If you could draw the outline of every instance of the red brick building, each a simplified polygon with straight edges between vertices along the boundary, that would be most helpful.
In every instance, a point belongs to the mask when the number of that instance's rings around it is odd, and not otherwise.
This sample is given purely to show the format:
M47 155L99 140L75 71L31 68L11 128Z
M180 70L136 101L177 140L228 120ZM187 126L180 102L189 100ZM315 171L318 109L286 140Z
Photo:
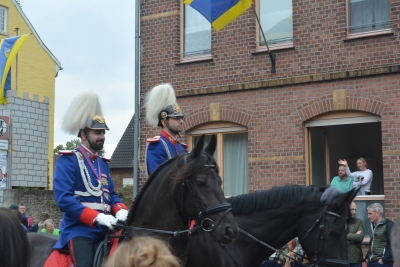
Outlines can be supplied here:
M141 94L143 99L148 90L160 83L170 82L174 87L180 104L185 114L185 133L182 140L191 146L202 133L217 134L219 145L217 155L226 195L245 193L285 184L326 185L337 175L338 159L348 159L351 171L356 171L356 158L363 157L367 159L369 168L373 171L372 196L357 197L359 214L366 219L365 206L376 201L384 204L386 217L394 219L400 209L399 196L400 150L400 34L400 0L353 0L313 1L285 0L279 2L268 0L256 0L255 6L268 41L269 47L276 55L276 74L271 74L271 65L265 43L260 41L260 30L251 8L218 33L189 7L182 4L180 0L168 1L141 1ZM145 140L160 131L146 124L144 111L141 115L140 150L141 185L145 178L144 158Z

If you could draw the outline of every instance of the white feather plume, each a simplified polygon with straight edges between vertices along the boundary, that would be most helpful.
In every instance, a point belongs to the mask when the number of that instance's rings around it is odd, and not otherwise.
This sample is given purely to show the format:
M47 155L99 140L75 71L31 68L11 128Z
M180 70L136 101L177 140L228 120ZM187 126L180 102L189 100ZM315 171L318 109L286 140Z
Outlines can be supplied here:
M61 122L61 128L63 131L72 135L77 135L81 129L83 129L91 124L94 115L98 115L103 116L102 111L101 105L98 97L96 93L90 91L86 91L76 96L70 105L65 114Z
M146 97L144 106L146 109L146 117L149 123L154 126L157 126L159 121L158 116L163 109L169 105L177 104L176 101L176 96L173 87L168 83L166 84L161 84L156 86L150 90Z

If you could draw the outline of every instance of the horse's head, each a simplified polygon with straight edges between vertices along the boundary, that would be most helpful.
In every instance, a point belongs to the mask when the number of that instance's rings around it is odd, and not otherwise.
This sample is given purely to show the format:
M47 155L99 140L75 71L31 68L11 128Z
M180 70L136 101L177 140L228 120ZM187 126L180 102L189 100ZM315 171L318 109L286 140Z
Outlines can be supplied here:
M231 211L231 205L227 202L221 189L221 179L218 173L218 166L213 156L216 146L216 139L213 135L208 146L203 151L204 139L204 134L192 152L185 155L181 155L177 161L178 171L174 173L174 178L175 184L173 188L173 194L181 204L180 212L184 218L196 219L198 225L202 225L205 230L211 232L214 240L224 243L232 242L235 238L238 232L238 228Z
M328 198L319 208L311 212L307 216L302 216L301 220L306 220L298 224L304 229L299 229L299 239L310 263L320 266L348 266L347 253L347 246L346 242L347 238L347 225L350 212L349 207L352 201L358 192L358 189L354 189L346 193L337 195L332 198Z

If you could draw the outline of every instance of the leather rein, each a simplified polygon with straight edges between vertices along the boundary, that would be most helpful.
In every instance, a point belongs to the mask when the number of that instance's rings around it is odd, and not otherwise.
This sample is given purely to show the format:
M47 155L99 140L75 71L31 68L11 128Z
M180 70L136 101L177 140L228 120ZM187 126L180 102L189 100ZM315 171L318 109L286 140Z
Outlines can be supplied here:
M303 266L314 267L319 267L319 265L324 264L334 265L341 266L348 266L348 260L342 260L326 258L321 254L322 258L318 258L318 247L321 239L322 241L322 251L324 251L324 240L323 236L325 229L325 223L326 215L331 215L340 218L342 217L338 214L327 210L328 206L329 205L325 205L323 209L322 213L307 232L307 233L304 239L308 237L312 230L319 224L319 231L317 239L317 249L314 254L311 264L305 264L294 258L286 254L281 250L275 248L271 246L260 240L244 230L239 227L239 232L244 235L252 239L262 245L276 252L277 255L284 255L285 257L295 261ZM220 244L228 255L230 257L237 267L241 267L240 266L239 262L235 259L233 255L226 246L225 244L220 243ZM304 259L308 257L303 256Z

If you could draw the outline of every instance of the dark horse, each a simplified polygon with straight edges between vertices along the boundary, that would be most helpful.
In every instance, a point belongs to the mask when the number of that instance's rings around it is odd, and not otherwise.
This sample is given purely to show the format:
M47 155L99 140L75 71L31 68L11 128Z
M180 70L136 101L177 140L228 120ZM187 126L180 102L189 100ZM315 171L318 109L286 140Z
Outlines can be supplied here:
M159 166L155 172L151 175L136 198L129 215L127 224L131 226L165 231L165 233L154 233L169 241L176 255L179 249L178 244L179 237L174 232L188 228L189 223L188 219L195 219L206 228L213 240L223 243L228 243L233 241L237 235L238 229L231 210L231 206L226 200L221 189L221 179L218 174L218 169L213 156L216 146L215 136L203 152L204 135L192 152L174 158ZM28 237L32 250L31 266L42 266L49 255L56 240L49 235L37 234L29 234ZM131 237L142 232L153 233L146 230L138 231L128 230Z
M393 259L396 265L400 265L400 213L397 217L396 223L394 224L391 235L391 247L392 251Z
M25 233L22 227L19 219L9 210L1 207L0 210L0 267L7 267L11 266L16 267L26 267L29 261L30 250L28 245L28 241Z
M356 190L334 197L329 204L322 204L320 200L325 188L310 186L287 185L282 187L278 187L254 193L237 196L228 199L234 210L235 219L239 226L240 232L234 243L223 245L210 241L209 237L203 234L199 234L193 237L189 251L188 266L193 267L205 266L210 267L228 266L237 267L259 267L263 261L274 252L253 239L242 233L242 229L261 241L275 248L279 249L292 239L297 236L310 262L319 266L347 266L346 225L349 215L349 206L356 194Z

